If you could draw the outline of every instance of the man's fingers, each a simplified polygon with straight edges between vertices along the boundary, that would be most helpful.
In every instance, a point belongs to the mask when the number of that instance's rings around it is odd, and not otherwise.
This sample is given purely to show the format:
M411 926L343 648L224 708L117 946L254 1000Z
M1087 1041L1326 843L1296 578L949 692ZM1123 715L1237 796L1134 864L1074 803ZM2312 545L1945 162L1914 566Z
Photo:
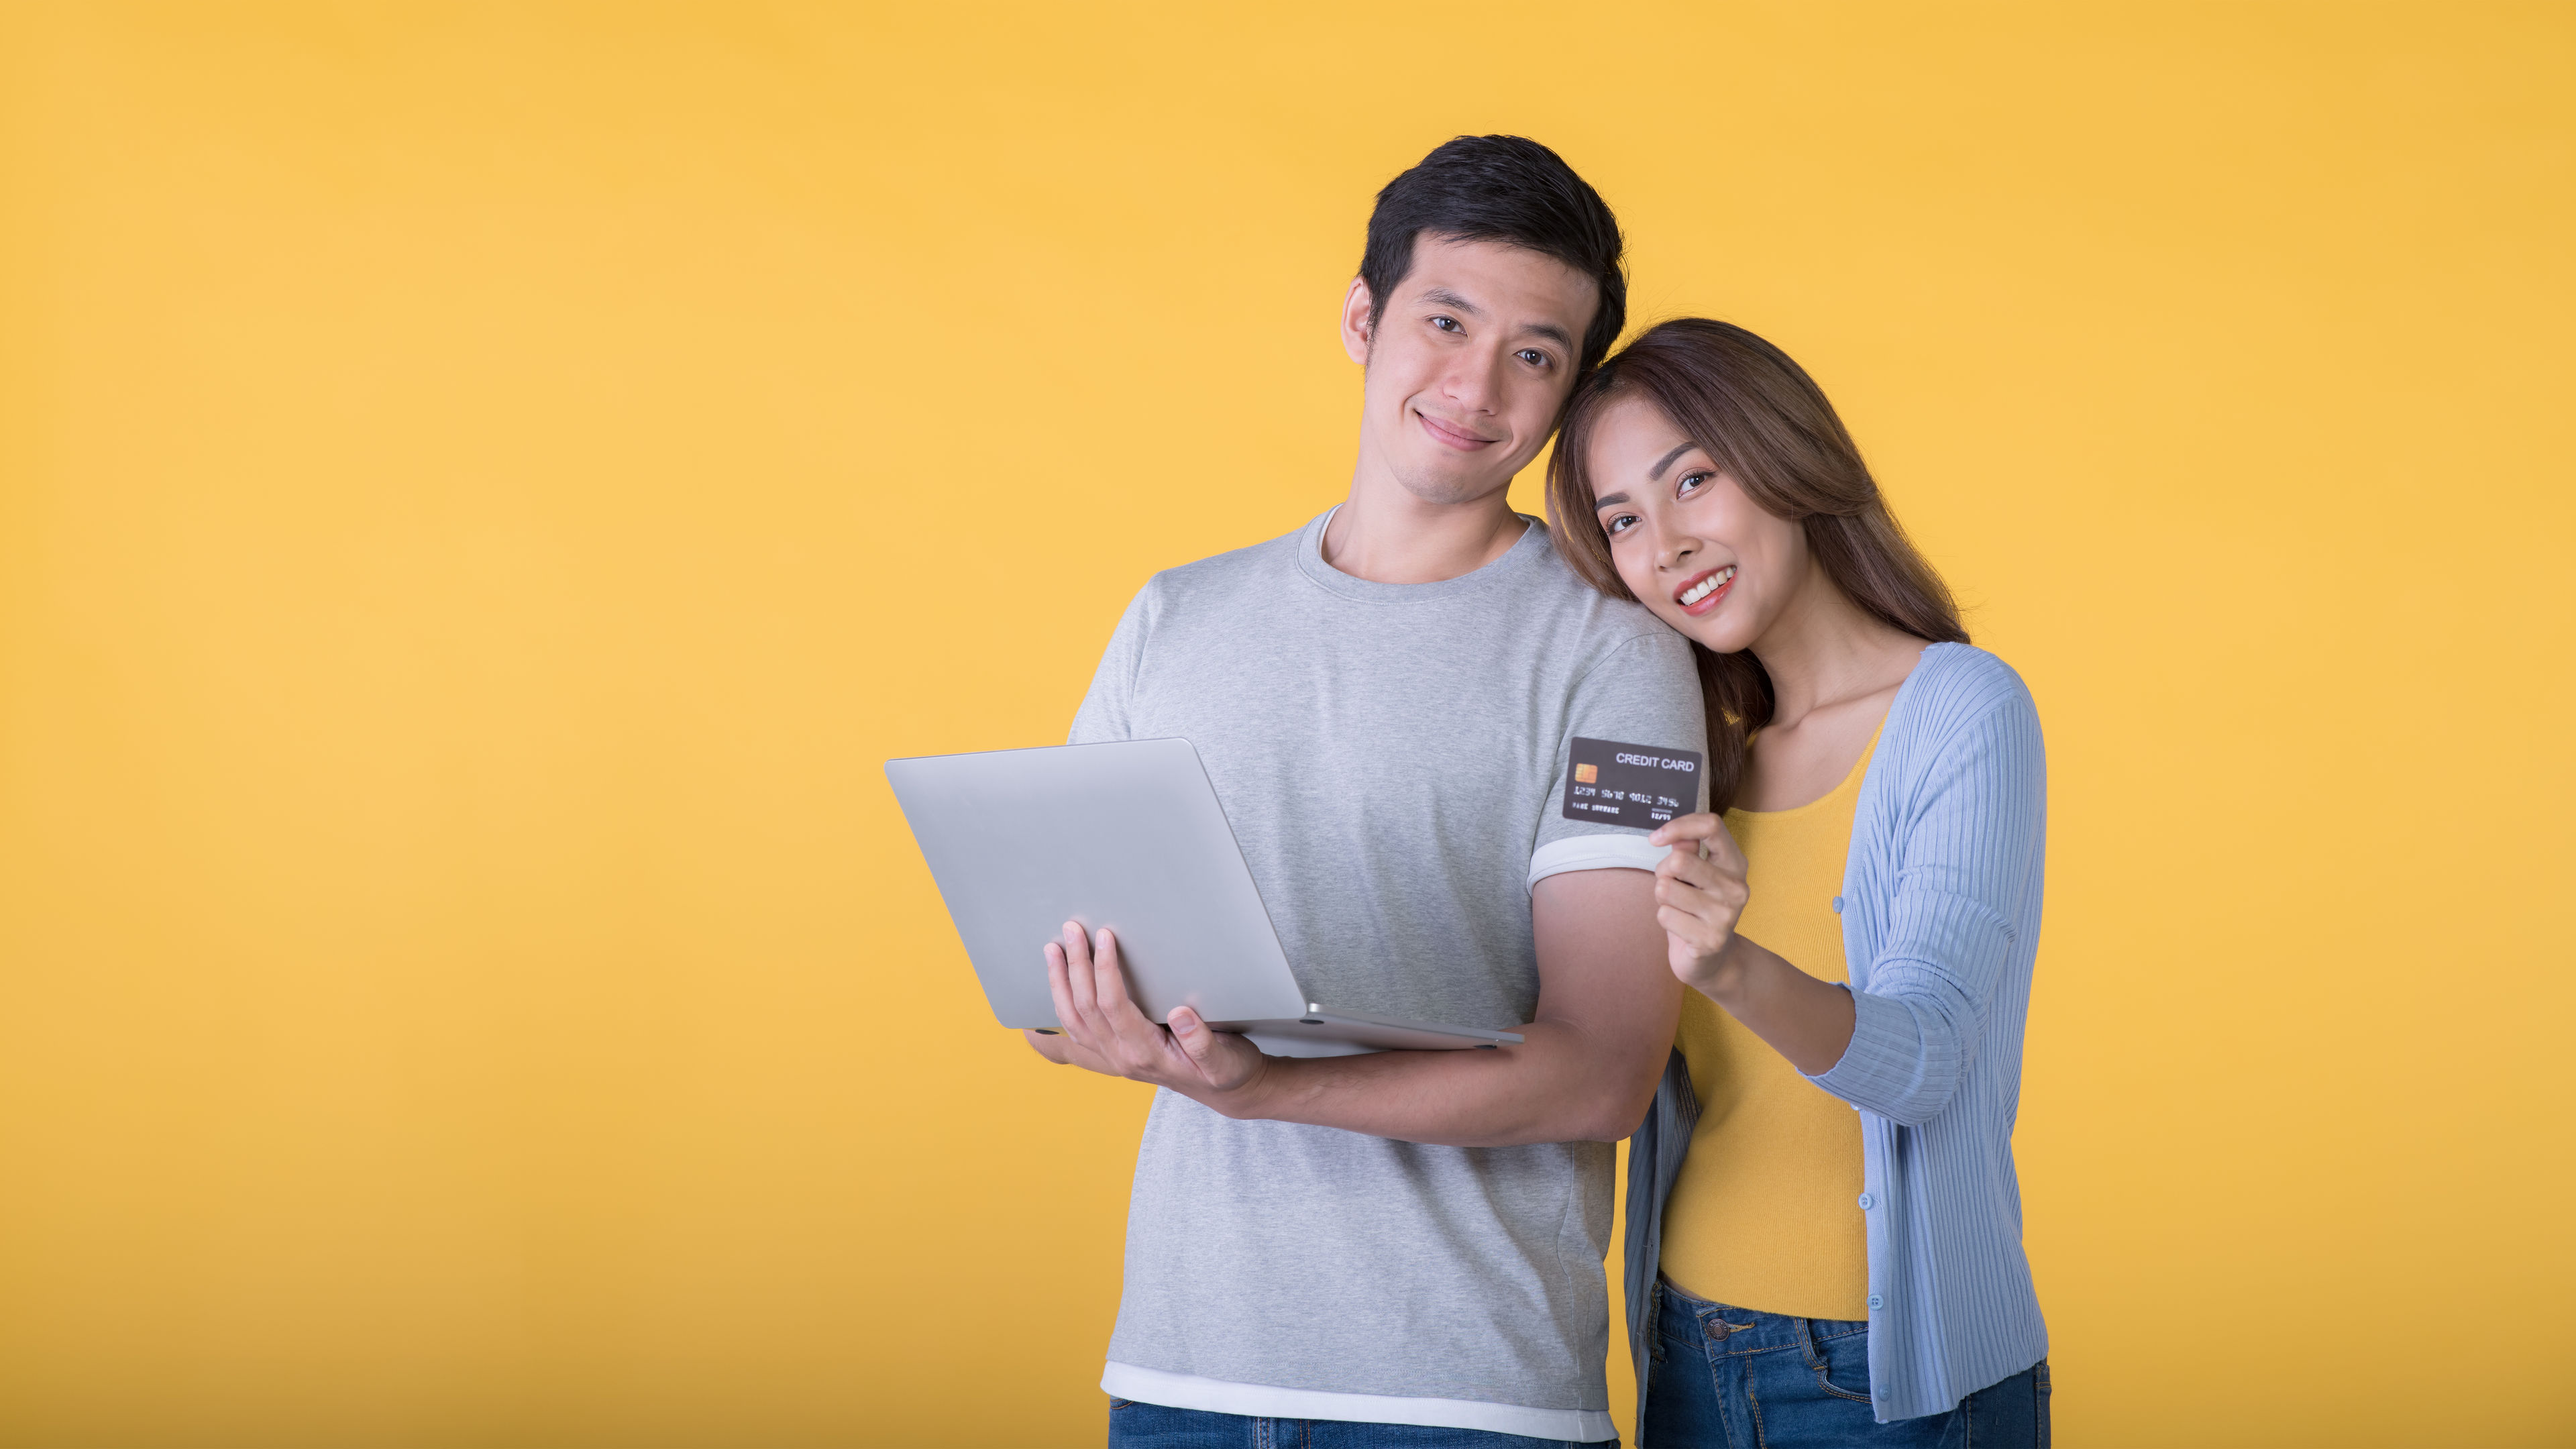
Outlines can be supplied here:
M1239 1088L1261 1069L1264 1059L1243 1037L1212 1030L1192 1007L1178 1007L1170 1015L1170 1036L1202 1081L1224 1090Z
M1046 961L1051 998L1062 1029L1078 1038L1082 1018L1073 1003L1070 991L1068 964L1062 947L1051 941L1042 950Z
M1064 957L1069 997L1078 1018L1086 1024L1092 1022L1096 1014L1096 979L1085 935L1078 923L1068 922L1063 929L1060 942L1050 948Z
M1164 1028L1150 1020L1128 995L1114 935L1105 928L1098 933L1093 952L1094 993L1098 1018L1133 1051L1159 1060L1170 1044Z
M1170 1016L1169 1027L1173 1037L1191 1061L1204 1067L1214 1046L1213 1034L1193 1008L1184 1006L1175 1009Z
M1116 939L1110 930L1102 928L1097 934L1092 953L1092 962L1096 998L1105 1008L1113 1003L1126 1003L1128 999Z

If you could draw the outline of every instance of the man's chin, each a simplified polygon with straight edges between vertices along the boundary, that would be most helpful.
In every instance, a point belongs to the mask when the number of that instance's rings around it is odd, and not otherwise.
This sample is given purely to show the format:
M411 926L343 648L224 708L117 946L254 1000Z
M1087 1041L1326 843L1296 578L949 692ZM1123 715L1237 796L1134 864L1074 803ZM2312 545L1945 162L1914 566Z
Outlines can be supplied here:
M1480 502L1508 490L1514 474L1506 472L1498 475L1482 470L1473 473L1440 469L1416 468L1395 471L1396 480L1411 496L1424 503L1439 506L1458 506Z

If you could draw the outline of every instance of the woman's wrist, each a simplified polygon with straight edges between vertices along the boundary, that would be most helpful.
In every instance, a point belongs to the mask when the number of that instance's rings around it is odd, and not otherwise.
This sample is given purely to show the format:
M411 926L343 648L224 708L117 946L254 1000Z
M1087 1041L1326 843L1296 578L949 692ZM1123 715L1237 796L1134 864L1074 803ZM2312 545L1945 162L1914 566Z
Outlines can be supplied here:
M1730 935L1724 945L1714 954L1700 958L1687 983L1722 1006L1730 1006L1730 999L1739 995L1745 981L1749 944L1740 935Z

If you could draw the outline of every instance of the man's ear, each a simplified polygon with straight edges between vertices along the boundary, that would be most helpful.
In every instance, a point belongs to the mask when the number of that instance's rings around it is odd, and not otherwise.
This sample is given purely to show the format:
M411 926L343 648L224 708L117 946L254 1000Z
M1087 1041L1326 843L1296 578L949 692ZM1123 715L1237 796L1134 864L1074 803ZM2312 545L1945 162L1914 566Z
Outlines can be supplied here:
M1369 359L1373 328L1371 314L1374 302L1369 286L1364 279L1354 278L1347 293L1341 319L1341 329L1346 352L1352 361L1365 367Z

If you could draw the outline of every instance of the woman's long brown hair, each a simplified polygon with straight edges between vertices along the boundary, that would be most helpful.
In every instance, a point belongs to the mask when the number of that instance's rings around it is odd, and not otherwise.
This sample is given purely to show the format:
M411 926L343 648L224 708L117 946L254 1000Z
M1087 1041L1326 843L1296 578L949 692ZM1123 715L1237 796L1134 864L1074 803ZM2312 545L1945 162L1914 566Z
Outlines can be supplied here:
M1952 594L1898 525L1841 420L1812 378L1781 350L1742 327L1690 317L1658 323L1604 363L1574 392L1548 468L1550 530L1561 556L1593 587L1616 598L1635 599L1619 576L1596 511L1587 455L1592 435L1610 402L1633 395L1655 405L1768 513L1803 525L1807 546L1835 586L1867 613L1900 630L1930 642L1968 642ZM1768 673L1750 651L1721 656L1693 642L1708 716L1710 808L1722 812L1732 805L1741 783L1751 736L1771 720L1776 701Z

